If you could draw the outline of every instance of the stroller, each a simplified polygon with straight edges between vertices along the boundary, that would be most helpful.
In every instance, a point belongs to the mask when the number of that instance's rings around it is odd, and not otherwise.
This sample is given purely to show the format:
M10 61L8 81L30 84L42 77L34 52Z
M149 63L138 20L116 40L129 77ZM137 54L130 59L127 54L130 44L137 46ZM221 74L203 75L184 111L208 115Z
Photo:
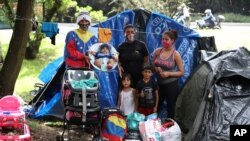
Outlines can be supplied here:
M30 132L29 127L26 123L25 118L25 114L22 110L20 106L20 102L18 101L17 97L13 96L6 96L0 99L0 141L7 141L5 140L12 141L30 141L32 140Z
M67 127L68 135L68 140L70 140L70 134L69 129L70 131L71 126L75 125L79 126L79 125L93 128L94 134L94 136L99 136L100 132L100 126L101 112L100 114L101 109L99 105L99 101L97 96L99 89L99 84L98 79L94 72L94 71L88 69L82 68L68 68L65 72L63 77L62 90L62 99L64 107L64 128L62 134L62 135L56 137L56 140L61 141L65 140L64 139L64 134Z

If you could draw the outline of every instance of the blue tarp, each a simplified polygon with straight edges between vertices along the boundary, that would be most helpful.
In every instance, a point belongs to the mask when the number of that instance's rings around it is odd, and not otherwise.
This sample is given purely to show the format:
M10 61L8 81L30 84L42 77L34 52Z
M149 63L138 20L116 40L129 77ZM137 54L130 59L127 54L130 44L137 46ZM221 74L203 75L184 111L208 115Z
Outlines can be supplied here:
M118 75L117 68L109 71L103 71L95 69L96 70L94 70L98 77L100 85L100 91L98 95L99 101L100 101L100 105L102 108L109 107L116 107L117 103L118 85Z
M63 115L64 113L61 96L62 96L60 92L59 92L55 94L53 98L49 99L47 99L44 101L43 102L35 112L34 117L34 118L38 118L42 117L46 115L47 116L52 116L57 117L63 119Z
M183 86L185 82L190 75L193 70L196 66L197 52L197 39L199 36L199 34L193 30L185 27L179 24L172 19L164 15L156 13L150 13L147 21L145 31L142 33L146 35L146 41L144 41L146 44L151 57L155 49L161 46L161 42L162 34L165 30L172 29L177 30L179 37L175 44L176 48L182 57L185 70L184 76L180 80L180 85ZM114 46L117 49L120 44L124 41L123 28L126 24L135 24L140 27L140 23L134 23L139 21L135 20L136 14L133 10L127 10L110 18L107 20L98 24L94 25L94 27L105 28L111 29L112 33L112 38L110 44ZM98 75L101 87L99 94L99 98L100 102L102 108L107 107L112 107L116 106L118 90L118 73L115 68L113 71L103 72L104 71L95 70L96 74ZM60 58L55 61L51 63L44 69L39 77L43 82L48 83L58 71L58 67L61 66L62 58ZM40 112L35 117L40 117L48 115L53 115L57 116L61 111L51 110L55 107L58 107L58 105L50 106L52 105L46 105L46 103L50 103L49 100L53 100L58 99L58 93L52 98L49 96L50 99L45 99L46 102L41 105L40 106L39 110L42 111L43 107L46 108L50 108L45 112ZM60 103L53 102L53 104L58 104Z
M61 57L52 62L47 65L42 71L39 76L39 78L43 83L47 84L53 77L57 72L57 71L63 62L63 57Z
M146 35L146 41L144 41L146 44L151 57L150 60L152 57L153 51L157 48L161 46L162 33L167 30L172 29L177 30L178 34L178 38L175 45L177 50L180 54L183 59L183 62L185 71L184 76L180 79L180 83L181 87L182 87L188 77L196 66L197 47L197 38L200 36L197 32L178 23L172 19L164 15L157 13L152 12L146 26L146 30L144 31ZM112 40L109 42L117 49L119 45L120 44L124 41L123 28L126 24L131 24L131 23L135 25L135 21L134 18L136 13L132 10L128 10L111 18L103 22L96 25L94 27L107 28L111 29L112 33ZM138 26L138 22L136 25Z

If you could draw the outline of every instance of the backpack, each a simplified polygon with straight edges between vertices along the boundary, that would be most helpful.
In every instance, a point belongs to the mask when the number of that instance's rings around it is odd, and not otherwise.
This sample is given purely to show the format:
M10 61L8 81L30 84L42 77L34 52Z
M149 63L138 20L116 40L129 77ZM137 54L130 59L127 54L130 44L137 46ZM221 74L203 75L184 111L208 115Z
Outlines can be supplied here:
M125 117L119 109L115 108L109 108L105 109L105 107L102 112L102 117L101 134L102 140L113 141L123 141L124 139L124 137L127 132L127 126Z

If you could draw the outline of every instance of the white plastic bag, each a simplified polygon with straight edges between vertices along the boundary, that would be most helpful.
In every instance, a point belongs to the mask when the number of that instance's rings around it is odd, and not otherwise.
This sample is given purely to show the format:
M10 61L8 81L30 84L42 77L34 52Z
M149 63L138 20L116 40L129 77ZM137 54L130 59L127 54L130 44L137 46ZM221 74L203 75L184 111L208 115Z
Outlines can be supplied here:
M142 122L139 123L139 130L142 137L143 141L160 141L160 139L161 123L160 119L155 119L153 120L149 120Z
M161 141L181 141L182 137L181 130L179 126L173 119L169 119L173 124L173 125L167 128L163 127L162 126L163 130L161 133Z

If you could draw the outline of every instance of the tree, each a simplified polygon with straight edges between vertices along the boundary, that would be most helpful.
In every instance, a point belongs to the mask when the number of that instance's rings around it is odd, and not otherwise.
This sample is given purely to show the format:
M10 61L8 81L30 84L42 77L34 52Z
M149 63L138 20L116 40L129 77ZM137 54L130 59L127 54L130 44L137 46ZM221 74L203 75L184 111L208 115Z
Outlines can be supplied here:
M33 17L33 12L34 0L18 0L16 15L16 19L15 19L13 32L9 47L7 54L5 58L5 61L2 68L0 72L0 96L11 95L13 94L14 89L16 80L20 71L25 54L28 37L30 30L31 32L31 27L32 23L31 21Z
M117 6L113 6L113 8L111 12L120 12L127 9L131 9L142 8L151 11L156 11L160 13L162 13L171 17L175 14L178 6L182 3L188 3L189 0L177 0L179 1L173 0L137 0L125 0L127 1L119 0L113 0L109 3L111 4L115 4Z

